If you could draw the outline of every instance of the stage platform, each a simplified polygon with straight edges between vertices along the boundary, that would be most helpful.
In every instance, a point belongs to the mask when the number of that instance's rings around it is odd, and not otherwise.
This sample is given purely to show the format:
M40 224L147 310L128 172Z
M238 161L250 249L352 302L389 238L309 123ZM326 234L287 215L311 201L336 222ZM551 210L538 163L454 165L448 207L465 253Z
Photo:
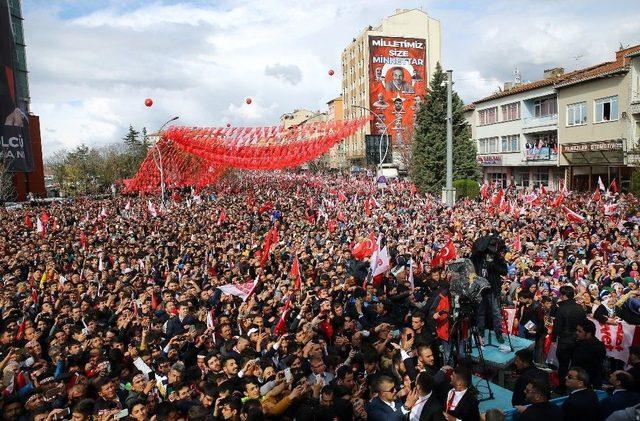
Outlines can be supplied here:
M472 381L474 386L478 391L478 396L480 412L482 413L491 408L497 408L504 411L512 409L511 401L512 397L512 391L490 382L491 391L493 392L494 398L489 400L489 393L486 381L476 376L473 376Z
M486 363L492 366L502 370L506 368L512 363L515 358L515 352L522 349L534 347L534 341L511 335L511 344L513 348L513 351L502 352L499 348L500 344L498 343L494 332L486 330L484 340L483 355ZM471 355L476 361L478 357L478 349L474 346L472 350ZM509 341L506 335L504 335L505 343L501 346L509 346ZM494 345L486 345L490 343Z

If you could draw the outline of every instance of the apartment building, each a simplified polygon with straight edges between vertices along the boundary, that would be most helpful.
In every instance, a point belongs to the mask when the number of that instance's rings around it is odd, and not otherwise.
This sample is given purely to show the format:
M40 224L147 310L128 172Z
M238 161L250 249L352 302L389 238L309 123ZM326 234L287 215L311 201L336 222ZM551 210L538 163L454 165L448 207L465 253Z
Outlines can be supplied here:
M624 190L628 187L633 169L639 163L637 149L640 133L640 93L638 92L640 75L640 44L616 52L615 60L597 65L579 74L566 78L555 86L558 93L559 122L558 133L561 153L559 165L566 169L568 184L575 190L594 190L599 177L608 186L614 179Z
M557 97L553 85L563 77L563 68L546 69L542 79L531 83L519 84L507 83L501 91L474 102L472 107L467 106L466 110L473 137L477 143L477 159L483 171L483 178L491 183L506 186L512 184L519 188L542 185L551 189L557 189L563 176L563 172L557 168L558 158L558 128Z
M426 86L440 59L440 22L419 9L397 9L394 14L383 19L379 25L367 27L347 45L341 56L342 72L342 95L345 118L349 119L371 114L376 115L372 122L344 141L345 166L365 165L366 144L372 145L376 142L367 142L367 136L373 136L379 139L387 135L391 137L392 142L408 140L410 128L413 124L414 112L427 90Z
M506 186L512 184L519 188L544 186L552 190L566 185L575 190L593 190L599 177L608 185L615 179L623 189L628 187L633 168L640 163L640 153L638 146L640 135L640 44L616 52L615 60L567 73L560 68L545 70L542 79L526 83L508 83L498 92L465 107L473 138L477 143L477 159L482 168L484 180Z

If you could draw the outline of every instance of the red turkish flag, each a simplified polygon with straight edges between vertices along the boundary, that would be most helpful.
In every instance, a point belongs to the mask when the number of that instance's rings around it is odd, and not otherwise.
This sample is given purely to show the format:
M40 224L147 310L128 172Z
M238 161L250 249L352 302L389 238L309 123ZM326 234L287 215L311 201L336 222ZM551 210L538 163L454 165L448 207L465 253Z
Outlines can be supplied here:
M372 255L376 247L376 240L375 235L372 231L368 238L357 244L352 250L352 255L358 260L362 260Z
M552 204L553 207L558 207L563 203L564 199L564 194L561 190L561 192L559 192Z
M451 238L446 245L438 251L436 255L431 262L431 267L437 267L443 265L447 262L456 258L456 251L455 246Z
M480 193L483 200L486 200L488 197L489 199L489 190L488 192L489 187L487 182L485 179L485 181L481 187L480 189Z
M347 198L346 197L341 191L338 195L338 199L341 203L342 202L346 201Z
M492 196L491 201L491 205L495 206L499 206L504 196L504 192L501 188Z
M563 209L565 213L566 219L572 222L577 222L581 223L585 221L585 218L581 215L571 210L565 206L564 205Z
M371 212L369 200L367 198L364 203L365 216L369 217L371 216Z
M41 219L42 223L46 225L48 222L50 218L50 217L46 211L43 211L41 215Z
M327 224L329 232L332 233L335 231L336 227L337 224L335 220L331 219L327 221Z
M31 220L29 215L27 214L25 217L24 225L29 229L29 230L33 228L33 222Z
M600 189L596 188L596 189L592 197L592 200L598 202L600 202L602 198L601 194Z
M281 316L274 329L274 334L280 336L286 333L286 319L290 304L290 299L285 305Z
M297 256L295 256L293 262L289 275L294 279L294 289L297 290L301 289L301 279L300 272L299 261Z
M615 193L618 193L619 191L619 190L616 179L614 178L611 182L609 189Z

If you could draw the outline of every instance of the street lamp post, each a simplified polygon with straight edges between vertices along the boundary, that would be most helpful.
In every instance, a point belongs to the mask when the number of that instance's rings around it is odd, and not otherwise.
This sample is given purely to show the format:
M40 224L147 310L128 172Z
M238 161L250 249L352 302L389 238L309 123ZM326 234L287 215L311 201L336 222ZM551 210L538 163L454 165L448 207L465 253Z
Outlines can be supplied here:
M366 107L354 104L351 104L352 107L359 108L367 111L373 114L384 127L384 129L380 139L379 146L379 172L382 173L382 165L385 159L388 152L389 146L389 142L387 133L388 131L388 125L386 125L384 121L379 114ZM383 157L382 150L382 141L383 137L385 141L385 151Z
M444 198L445 204L449 207L453 206L455 199L455 191L453 187L453 157L452 134L452 70L446 70L447 78L447 120L446 143L446 185L444 189Z
M152 156L160 174L161 196L161 201L163 208L165 204L165 184L163 170L162 155L158 144L161 139L162 134L162 130L170 123L179 119L179 116L175 116L164 123L157 132L159 138L156 142L154 146L154 151ZM158 154L158 158L156 161L156 152Z

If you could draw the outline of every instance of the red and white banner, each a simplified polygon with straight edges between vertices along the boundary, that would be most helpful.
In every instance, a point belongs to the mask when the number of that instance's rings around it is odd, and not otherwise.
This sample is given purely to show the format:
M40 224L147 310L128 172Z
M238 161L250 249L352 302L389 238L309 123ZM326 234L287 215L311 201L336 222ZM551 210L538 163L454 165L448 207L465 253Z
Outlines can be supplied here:
M517 311L516 308L510 308L501 308L502 322L502 333L508 334L517 335L518 329L514 327L516 314Z
M239 297L245 302L253 292L258 283L259 277L256 277L255 281L251 281L239 284L226 284L218 287L223 293Z
M607 356L627 362L629 357L629 348L633 343L634 338L637 326L622 322L616 325L602 324L594 320L596 327L596 337L602 341L607 351Z

